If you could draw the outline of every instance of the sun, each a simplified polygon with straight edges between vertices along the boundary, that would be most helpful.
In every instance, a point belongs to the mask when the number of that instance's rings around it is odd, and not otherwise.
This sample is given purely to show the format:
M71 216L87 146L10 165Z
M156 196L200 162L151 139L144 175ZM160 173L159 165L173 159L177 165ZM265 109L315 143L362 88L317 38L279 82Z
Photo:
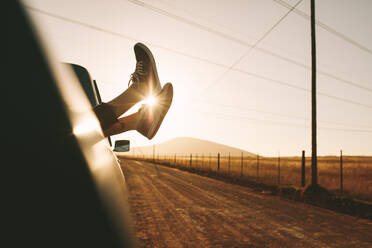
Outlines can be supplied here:
M152 96L147 97L144 101L144 103L151 107L155 105L157 101L156 97Z

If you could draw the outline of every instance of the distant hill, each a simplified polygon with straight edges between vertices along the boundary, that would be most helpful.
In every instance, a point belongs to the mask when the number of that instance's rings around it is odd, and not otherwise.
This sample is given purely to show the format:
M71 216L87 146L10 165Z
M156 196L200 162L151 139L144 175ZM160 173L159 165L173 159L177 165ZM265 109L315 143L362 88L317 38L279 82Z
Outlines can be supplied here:
M255 156L255 154L249 152L244 150L229 146L209 141L194 138L184 137L178 137L165 142L155 145L155 154L167 154L169 155L174 154L185 155L190 153L194 154L209 156L209 154L216 156L218 152L224 157L230 153L232 157L233 156L241 156L242 151L244 156ZM144 146L142 147L132 147L130 151L136 154L153 155L153 146Z

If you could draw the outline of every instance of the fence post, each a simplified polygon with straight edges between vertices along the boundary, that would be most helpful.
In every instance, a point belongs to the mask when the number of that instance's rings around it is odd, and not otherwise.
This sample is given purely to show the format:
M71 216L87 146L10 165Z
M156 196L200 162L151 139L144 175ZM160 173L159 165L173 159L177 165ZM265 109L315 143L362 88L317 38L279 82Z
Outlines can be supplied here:
M280 185L280 152L278 155L278 185Z
M202 164L201 162L202 166L201 166L203 170L204 166L204 154L202 154Z
M229 151L228 162L228 173L230 176L230 168L231 160L230 153Z
M220 168L220 153L218 153L217 160L217 169L219 172Z
M302 153L302 159L301 174L301 186L304 187L305 187L306 182L305 171L305 150L303 150Z
M190 155L190 159L189 166L191 170L192 167L192 152Z
M209 172L211 169L211 154L209 154Z
M196 153L194 157L194 163L193 163L195 168L199 167L198 166L198 154Z
M241 178L243 175L243 151L241 154L241 174L240 172L241 176L240 174Z
M176 154L175 152L174 159L174 167L176 167Z
M259 156L257 153L257 161L256 176L256 180L259 181Z
M340 191L342 195L343 192L343 157L342 150L340 150Z

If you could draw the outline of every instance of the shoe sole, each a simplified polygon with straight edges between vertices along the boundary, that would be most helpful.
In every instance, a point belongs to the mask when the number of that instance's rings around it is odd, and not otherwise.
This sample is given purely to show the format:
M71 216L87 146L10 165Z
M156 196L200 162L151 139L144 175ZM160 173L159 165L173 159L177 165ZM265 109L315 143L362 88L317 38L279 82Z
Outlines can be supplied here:
M159 114L155 115L155 119L156 118L153 122L153 123L147 133L140 129L136 131L138 131L145 136L150 140L154 137L159 129L161 124L167 113L171 105L173 98L173 87L171 83L167 83L163 88L159 95L163 92L169 91L168 101L170 97L170 101L162 107L165 109Z
M157 69L156 65L155 60L152 53L147 46L142 43L136 43L135 46L138 46L145 51L148 55L150 59L150 61L153 66L153 68L155 76L155 80L156 80L158 84L157 85L158 87L154 90L157 90L153 93L158 94L161 90L161 86L157 71Z
M171 91L170 96L170 100L165 107L166 109L163 113L162 115L158 115L156 118L154 125L150 128L148 138L151 139L155 136L160 127L160 126L168 111L171 105L173 98L173 87L171 83L166 83L168 84L164 85L163 90L169 90Z

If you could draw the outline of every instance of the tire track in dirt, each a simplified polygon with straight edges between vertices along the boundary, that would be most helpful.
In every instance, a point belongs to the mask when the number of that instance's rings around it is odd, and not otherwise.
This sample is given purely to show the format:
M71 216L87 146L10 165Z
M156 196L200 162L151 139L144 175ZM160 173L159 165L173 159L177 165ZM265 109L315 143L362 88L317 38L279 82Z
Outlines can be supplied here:
M123 160L122 167L127 180L132 215L136 228L140 247L284 247L372 247L372 223L352 217L274 196L268 196L256 193L245 187L230 184L174 169L148 163L128 160Z
M214 208L210 203L208 208L208 206L203 206L202 201L196 201L191 197L187 197L187 195L181 193L185 193L185 187L183 192L175 189L174 185L170 186L168 181L165 182L159 181L156 186L167 195L168 195L169 199L177 199L174 203L178 209L182 209L182 212L186 213L188 217L192 219L194 224L204 235L213 234L214 236L211 240L213 247L223 247L226 243L226 237L228 237L227 241L229 241L233 235L234 236L239 239L240 238L244 243L242 244L246 245L250 242L251 238L249 238L235 228L228 224L225 220L228 216L223 216L214 210L217 208L218 204ZM255 239L256 243L262 243L257 239ZM260 237L262 240L262 235L256 232ZM214 216L213 221L210 217L210 215ZM209 211L213 214L208 214Z
M315 239L308 235L303 234L304 230L298 226L299 220L289 215L289 216L283 215L281 212L274 209L271 209L266 206L264 211L265 215L261 215L263 211L257 211L255 214L256 217L254 221L259 223L254 225L256 228L266 234L265 241L270 237L275 240L281 237L277 235L280 233L287 236L291 235L295 238L301 237L301 242L307 241L305 247L330 247L326 245L328 239L325 240L325 243L321 242L321 237L317 237ZM228 208L228 206L223 206L223 203L231 202L230 206L233 206L238 209L238 212L242 212L239 209L243 209L247 206L235 201L231 201L227 198L218 197L221 203L221 207ZM235 216L230 214L230 216L221 216L227 222L235 226L235 228L244 229L235 218L231 222L231 217ZM268 217L267 213L271 213L269 212L273 212L269 215L275 217L276 221L271 221L272 218L266 218ZM193 185L189 185L189 187L195 187L196 191L202 191L204 190ZM280 219L281 215L287 217L284 221ZM331 231L327 230L327 237L331 236ZM255 208L262 209L262 204L261 206L257 205ZM295 220L290 225L289 223L289 219ZM191 199L195 193L195 192L190 194ZM344 241L340 239L340 243L341 245ZM249 219L249 216L245 216L245 219ZM265 223L267 225L262 226L261 223ZM252 199L249 201L252 202ZM302 225L306 225L305 223Z
M271 213L265 221L266 222L273 218L276 220L273 225L277 226L280 223L291 223L284 226L279 226L276 228L280 229L288 234L294 234L294 236L305 236L297 231L303 229L307 234L304 238L311 240L311 243L318 243L317 247L323 246L313 239L309 234L314 233L314 238L325 243L329 243L329 237L338 236L338 237L332 245L334 247L338 245L341 247L345 246L345 242L344 238L347 238L349 233L354 233L354 238L357 238L361 243L368 244L371 242L371 235L367 235L371 232L371 222L370 222L353 217L337 213L324 209L316 207L311 207L307 204L292 201L272 196L254 197L254 193L249 193L249 198L240 197L248 192L246 188L234 184L234 191L238 192L241 201L245 201L244 204L252 203L252 199L257 202L256 208L262 209L263 206L266 214ZM205 184L209 180L196 180L196 182L200 182L200 185L196 186L195 181L189 178L200 176L190 173L188 177L183 177L181 173L173 175L181 180L194 181L192 185L202 190L207 188ZM236 193L231 191L227 192L223 192L224 187L213 186L219 195L224 195L231 198ZM361 223L370 223L367 225L349 225L354 221ZM293 204L296 204L296 209L299 208L303 211L293 211ZM273 204L277 205L280 203L277 210L272 208ZM213 184L225 184L227 183L217 181ZM302 227L297 227L300 222L302 222ZM313 225L309 225L309 221L313 221ZM169 168L163 167L165 171ZM291 227L298 225L294 228ZM334 231L331 229L337 229ZM232 187L227 187L228 189Z
M194 205L194 202L189 200L190 198L183 196L176 191L172 190L172 188L167 185L162 185L165 178L164 175L160 177L164 180L157 180L157 183L153 182L157 187L163 191L166 191L168 198L172 199L176 199L175 203L177 204L176 209L182 210L181 216L188 216L189 219L191 214L193 216L192 221L195 226L199 227L200 233L214 234L216 236L210 240L214 246L189 246L192 247L226 247L226 239L229 243L232 235L238 237L236 238L241 238L243 235L230 226L225 222L217 221L209 221L210 218L207 219L207 227L209 227L207 232L203 231L203 229L200 224L195 217L199 216L199 214L205 215L204 207L198 207L198 205ZM203 211L189 211L196 208ZM249 240L243 239L245 246ZM169 197L173 194L176 197ZM216 228L212 228L213 225ZM188 205L189 207L184 208ZM251 247L256 247L255 245ZM155 174L155 172L152 173Z
M211 207L204 213L193 215L195 219L200 218L201 214L208 219L207 223L204 223L207 227L211 222L217 226L217 230L210 231L210 233L220 233L221 237L227 236L230 240L233 236L240 245L245 245L251 241L252 239L256 247L260 244L264 247L266 247L266 243L269 243L275 247L279 247L286 240L285 235L291 235L295 238L301 237L301 240L298 240L297 246L312 247L329 247L316 240L305 237L292 227L287 225L279 225L276 223L267 222L262 222L263 217L257 218L258 212L246 211L249 214L241 215L241 210L247 207L235 201L231 201L227 198L223 198L214 194L219 206L222 211L217 211L213 206L214 200L211 205L208 201L209 196L212 193L203 194L204 189L197 188L193 185L188 184L186 188L184 182L173 181L171 176L164 182L169 186L168 189L173 188L183 193L185 197L179 197L178 199L181 203L186 198L190 200L192 205L200 206L207 205ZM249 226L241 222L241 218L246 219L253 220ZM204 199L202 200L198 195L203 195ZM189 192L191 188L196 192ZM224 209L233 209L229 211L224 211ZM186 201L184 205L189 205ZM234 213L239 213L239 216L238 216ZM256 218L252 218L251 216L256 216ZM213 219L209 217L213 215ZM259 224L251 224L257 222ZM208 212L213 213L208 215Z
M204 239L198 233L192 222L186 218L180 218L180 215L172 203L154 186L152 178L158 177L157 172L151 173L140 167L136 167L135 173L130 169L126 170L126 179L131 181L134 190L140 191L140 194L134 194L134 197L129 196L129 200L131 203L131 213L133 218L138 218L140 214L142 221L135 221L135 228L137 231L138 244L142 247L209 247L208 241ZM144 230L143 226L146 226L145 231ZM185 228L187 228L187 232L185 232ZM138 204L140 201L142 204Z
M170 245L177 247L177 244L173 243L168 243L160 237L165 236L163 235L169 231L162 228L161 223L164 218L159 211L159 209L161 210L163 206L160 206L157 198L153 196L153 195L149 188L138 174L132 174L131 179L132 183L131 188L135 194L129 194L129 200L132 204L131 205L131 214L133 219L139 246L142 247L163 247L164 243L170 247ZM146 231L139 229L138 227L142 226L146 224ZM141 197L146 196L145 199Z
M183 244L194 247L200 246L201 247L210 247L209 243L200 233L192 220L187 213L183 212L180 213L180 208L177 208L174 204L170 199L170 195L162 193L158 188L158 185L156 185L148 179L143 178L147 185L151 185L152 191L157 198L162 200L162 206L168 214L171 220L170 226L175 228L168 228L173 230L177 234L178 238L183 237L181 239ZM184 232L184 228L187 228L188 232ZM163 219L168 223L169 219Z

